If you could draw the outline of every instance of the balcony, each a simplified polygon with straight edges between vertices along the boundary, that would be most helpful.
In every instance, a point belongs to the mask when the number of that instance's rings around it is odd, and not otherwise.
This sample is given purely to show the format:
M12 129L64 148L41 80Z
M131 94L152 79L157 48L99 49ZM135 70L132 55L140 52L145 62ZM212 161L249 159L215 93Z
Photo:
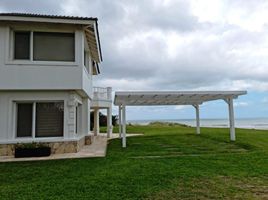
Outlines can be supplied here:
M110 87L105 88L101 87L93 87L93 100L104 101L112 101L112 88Z
M101 87L93 87L93 101L92 99L91 107L100 107L106 108L111 106L112 104L112 88L110 87L105 88Z

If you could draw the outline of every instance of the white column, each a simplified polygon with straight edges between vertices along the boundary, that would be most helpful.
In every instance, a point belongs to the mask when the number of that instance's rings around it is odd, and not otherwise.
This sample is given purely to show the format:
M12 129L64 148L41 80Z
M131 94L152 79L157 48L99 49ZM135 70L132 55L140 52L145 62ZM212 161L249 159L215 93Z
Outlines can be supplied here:
M90 99L88 98L84 98L83 101L81 112L82 112L82 116L81 120L82 126L82 131L83 135L87 135L90 134Z
M118 121L119 128L119 138L123 137L122 136L122 112L121 105L118 106L119 116L119 120L118 118L119 122Z
M229 112L229 117L230 133L230 139L231 141L235 141L236 139L235 131L234 116L233 100L234 99L230 98L226 100L227 104L228 104Z
M112 109L110 106L107 110L107 137L110 138L112 133Z
M200 122L199 109L199 105L197 104L198 105L193 105L196 111L196 134L200 134Z
M94 136L97 136L99 133L99 110L100 109L96 108L94 110Z
M122 126L122 131L123 135L122 140L122 147L125 148L126 146L126 108L124 104L122 107L122 123L123 121Z
M36 102L33 103L32 116L32 138L35 138L36 136Z

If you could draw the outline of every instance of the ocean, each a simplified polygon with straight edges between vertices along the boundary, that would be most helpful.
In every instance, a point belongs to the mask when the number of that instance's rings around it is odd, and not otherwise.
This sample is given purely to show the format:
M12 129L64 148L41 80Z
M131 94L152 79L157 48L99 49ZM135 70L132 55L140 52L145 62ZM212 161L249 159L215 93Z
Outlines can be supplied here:
M268 130L268 118L247 118L245 119L236 119L235 122L235 127L238 128L257 129L259 129ZM169 122L185 124L189 126L193 126L193 128L196 124L196 123L195 119L158 119L160 120L155 119L157 120L129 120L126 122L133 124L146 125L150 123L151 122L159 121L160 122ZM200 126L203 127L211 127L228 128L229 126L229 120L227 119L200 119Z

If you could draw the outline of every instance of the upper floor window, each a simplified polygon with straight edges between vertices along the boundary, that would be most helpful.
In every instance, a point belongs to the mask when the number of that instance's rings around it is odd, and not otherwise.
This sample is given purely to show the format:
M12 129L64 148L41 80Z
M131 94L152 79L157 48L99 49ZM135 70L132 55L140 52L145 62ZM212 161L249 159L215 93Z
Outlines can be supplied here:
M23 32L19 31L14 33L14 59L22 59L38 61L75 61L75 40L74 33L67 33L45 32Z
M17 59L30 59L30 32L15 32L14 41L15 41L14 46L14 58Z
M33 60L54 61L74 61L74 34L72 33L60 33L40 32L34 32L33 35Z

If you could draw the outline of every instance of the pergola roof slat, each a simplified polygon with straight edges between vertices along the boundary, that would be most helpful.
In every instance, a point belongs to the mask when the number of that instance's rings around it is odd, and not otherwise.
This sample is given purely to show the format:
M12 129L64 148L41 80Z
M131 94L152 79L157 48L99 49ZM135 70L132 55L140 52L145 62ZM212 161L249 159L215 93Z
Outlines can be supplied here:
M202 104L203 102L222 99L225 100L229 98L236 98L240 95L244 95L248 92L244 91L126 91L122 92L115 92L115 96L114 103L116 105L129 105L127 106L136 105L145 105L143 106L150 105L185 105Z

